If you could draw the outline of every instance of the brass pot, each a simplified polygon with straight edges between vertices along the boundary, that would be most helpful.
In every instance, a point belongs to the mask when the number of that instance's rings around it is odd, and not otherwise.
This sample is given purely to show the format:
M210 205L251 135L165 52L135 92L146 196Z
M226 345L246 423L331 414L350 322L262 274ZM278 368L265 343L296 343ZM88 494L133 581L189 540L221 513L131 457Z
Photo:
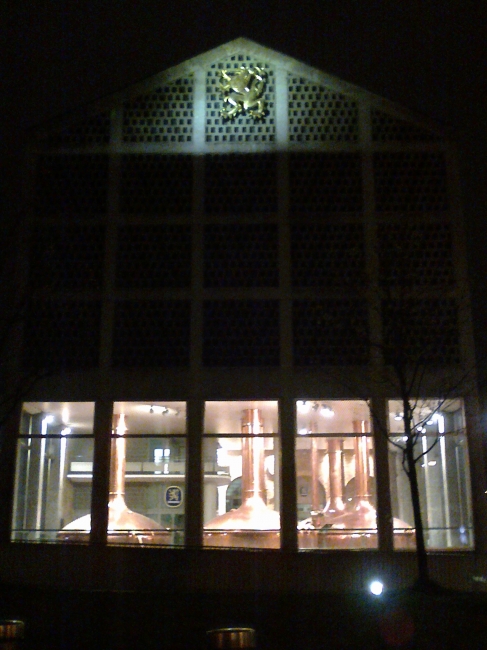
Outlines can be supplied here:
M214 650L254 649L256 647L255 640L255 630L252 628L222 628L208 631L207 633L208 647L212 650Z
M24 622L19 620L0 620L0 641L11 640L15 639L19 640L24 638Z

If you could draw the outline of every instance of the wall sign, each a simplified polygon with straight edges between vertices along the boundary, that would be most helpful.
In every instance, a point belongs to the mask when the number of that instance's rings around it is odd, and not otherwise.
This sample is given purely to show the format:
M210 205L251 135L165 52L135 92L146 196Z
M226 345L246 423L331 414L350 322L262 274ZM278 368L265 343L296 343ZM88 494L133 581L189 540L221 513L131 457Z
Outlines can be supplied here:
M167 486L165 493L165 504L169 507L179 507L182 502L182 490L177 486Z

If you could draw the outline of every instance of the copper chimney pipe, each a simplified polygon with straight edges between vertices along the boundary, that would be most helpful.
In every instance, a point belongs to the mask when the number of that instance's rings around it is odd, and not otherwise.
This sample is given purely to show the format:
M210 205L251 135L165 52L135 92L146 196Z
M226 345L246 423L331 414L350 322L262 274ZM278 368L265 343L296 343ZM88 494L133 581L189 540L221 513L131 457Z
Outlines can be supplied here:
M329 499L323 513L328 516L336 516L342 514L345 510L345 505L343 501L341 470L341 455L340 440L336 438L331 438L328 442L329 474Z
M111 456L108 513L108 524L107 539L109 543L169 544L171 533L162 527L155 521L143 515L135 513L128 508L125 501L126 442L124 435L127 429L124 414L114 416L114 430L117 434L111 445ZM88 542L91 528L91 515L86 515L68 524L57 534L57 538L64 541L79 542Z
M369 482L369 466L368 443L367 432L368 434L368 422L364 420L353 420L353 432L357 434L354 440L355 454L355 498L356 500L355 509L365 512L369 512L374 511L375 518L375 510L370 503Z
M320 501L319 488L319 468L318 445L317 440L314 435L311 439L311 474L312 484L311 488L312 490L311 499L312 511L317 511L321 505Z
M314 547L319 541L312 531L331 526L330 521L333 517L341 516L345 511L345 506L342 499L341 463L341 455L340 440L333 438L328 440L329 472L329 498L325 507L321 508L319 493L319 458L318 439L314 434L316 430L316 422L310 422L311 442L311 470L312 492L310 518L299 523L298 528L303 546L308 547Z
M242 439L242 502L241 506L214 518L204 525L204 546L261 548L279 548L280 515L265 504L264 443L264 439L258 435L263 433L263 423L259 409L245 409L242 415L242 433L246 434Z
M243 411L242 422L242 433L247 435L242 440L242 500L250 498L256 498L265 499L264 448L263 450L264 443L263 438L257 437L248 437L253 434L255 436L263 432L263 425L260 413L258 409L248 409Z

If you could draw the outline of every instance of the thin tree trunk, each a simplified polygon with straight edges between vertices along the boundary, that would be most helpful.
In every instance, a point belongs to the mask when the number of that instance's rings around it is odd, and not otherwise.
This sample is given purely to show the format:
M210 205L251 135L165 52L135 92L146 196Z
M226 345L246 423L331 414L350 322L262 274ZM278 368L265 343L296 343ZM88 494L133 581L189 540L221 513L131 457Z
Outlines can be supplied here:
M411 498L414 520L416 539L416 549L418 573L418 584L423 585L429 585L429 574L423 524L421 512L420 499L415 459L412 441L408 440L406 444L406 458L408 470L408 478L410 486Z

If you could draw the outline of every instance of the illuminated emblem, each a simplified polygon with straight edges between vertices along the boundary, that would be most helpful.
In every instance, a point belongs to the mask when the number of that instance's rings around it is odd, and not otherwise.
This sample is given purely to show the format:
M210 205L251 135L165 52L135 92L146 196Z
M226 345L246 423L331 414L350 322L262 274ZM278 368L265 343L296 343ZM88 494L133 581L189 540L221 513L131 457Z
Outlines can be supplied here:
M263 96L266 86L267 75L262 69L256 66L248 68L242 66L239 70L232 72L225 70L220 70L220 90L223 97L224 107L220 112L221 118L232 120L241 113L247 113L255 119L262 119L266 114L266 104Z
M177 507L181 505L182 501L182 493L181 489L177 486L170 486L166 488L165 497L165 502L168 507Z

